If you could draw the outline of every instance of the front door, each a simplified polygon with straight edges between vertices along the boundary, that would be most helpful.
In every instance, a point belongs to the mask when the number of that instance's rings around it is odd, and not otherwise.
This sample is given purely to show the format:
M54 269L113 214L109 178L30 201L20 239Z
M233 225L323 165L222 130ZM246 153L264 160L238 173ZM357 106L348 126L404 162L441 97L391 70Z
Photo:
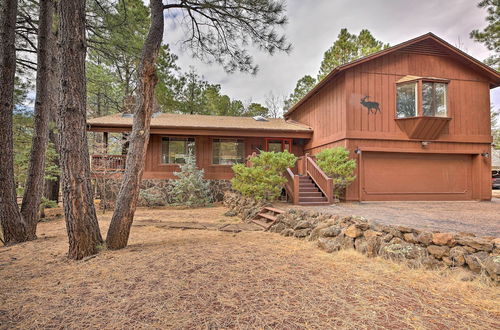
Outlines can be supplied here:
M291 153L292 152L291 148L292 144L292 139L276 138L266 138L265 141L266 141L265 146L265 151L274 152L282 152L286 150L290 152Z

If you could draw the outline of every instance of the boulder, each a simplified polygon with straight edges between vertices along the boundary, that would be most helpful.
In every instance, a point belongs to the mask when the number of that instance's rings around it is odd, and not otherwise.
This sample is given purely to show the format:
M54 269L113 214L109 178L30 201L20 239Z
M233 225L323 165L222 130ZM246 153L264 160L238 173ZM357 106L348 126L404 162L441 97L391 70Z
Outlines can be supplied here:
M427 248L428 252L433 256L438 259L440 259L446 256L447 258L449 255L450 248L447 246L429 245Z
M389 243L391 244L386 244L382 246L381 251L382 256L393 260L416 259L424 257L426 253L425 249L419 246L412 244L395 244Z
M460 246L456 246L452 248L451 248L449 252L449 255L453 263L452 265L455 266L463 266L465 263L465 255L467 254L467 250L464 247Z
M359 225L351 225L345 229L344 232L345 235L351 238L356 238L362 235L363 235L363 231L357 226Z
M365 238L369 238L381 236L383 235L383 233L379 231L374 231L376 230L368 229L370 230L366 230L363 235L364 235Z
M431 243L432 243L432 239L433 235L432 233L425 231L421 231L417 236L417 240L421 243L427 245Z
M390 234L387 234L383 236L382 239L383 242L390 242L394 237L394 236Z
M320 236L325 237L334 237L338 236L341 232L341 229L337 226L333 225L333 226L328 227L321 230L320 232Z
M473 254L465 255L465 259L468 266L469 266L470 270L476 273L480 273L482 268L485 261L489 256L488 252L481 251Z
M374 257L378 255L380 247L381 241L381 240L379 236L372 236L374 237L370 237L366 238L366 252L367 256L372 257Z
M310 221L306 220L302 220L297 223L294 228L295 230L308 229L313 227L315 225Z
M484 268L488 274L494 281L499 282L500 282L500 256L490 256L484 260Z
M439 262L436 258L431 255L427 255L429 256L424 256L419 260L421 265L427 269L437 269L442 267L442 263Z
M357 237L354 242L355 250L363 254L367 254L367 242L365 238L363 237Z
M286 229L282 231L281 232L280 234L284 236L293 236L294 234L294 233L293 229L289 228Z
M456 238L457 243L473 248L479 251L484 251L489 252L493 250L493 243L490 241L480 237L462 236L461 235Z
M415 230L414 229L409 227L399 225L395 227L397 230L403 233L411 233Z
M455 241L454 240L454 235L450 233L435 233L433 234L432 235L432 242L436 245L446 245L450 246L454 245Z
M417 237L418 236L413 233L405 233L404 232L403 237L406 242L413 243L418 243Z
M340 250L341 247L337 240L333 238L328 238L320 237L318 240L318 247L328 253L332 253L332 252Z
M492 240L493 246L494 244L493 253L496 254L500 254L500 238L496 238Z
M301 229L295 230L293 236L299 238L303 238L308 237L312 230L311 228L303 228L305 229Z
M281 222L276 222L269 230L270 232L279 233L286 229L287 228L285 224Z

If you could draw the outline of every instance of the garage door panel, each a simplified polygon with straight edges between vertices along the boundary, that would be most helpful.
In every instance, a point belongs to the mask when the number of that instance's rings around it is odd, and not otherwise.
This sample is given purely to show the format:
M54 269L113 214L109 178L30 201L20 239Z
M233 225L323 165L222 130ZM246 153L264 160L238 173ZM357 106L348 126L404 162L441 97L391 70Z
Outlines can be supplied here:
M462 200L471 198L471 167L472 161L470 155L419 154L405 153L388 153L366 152L363 156L363 190L364 200Z

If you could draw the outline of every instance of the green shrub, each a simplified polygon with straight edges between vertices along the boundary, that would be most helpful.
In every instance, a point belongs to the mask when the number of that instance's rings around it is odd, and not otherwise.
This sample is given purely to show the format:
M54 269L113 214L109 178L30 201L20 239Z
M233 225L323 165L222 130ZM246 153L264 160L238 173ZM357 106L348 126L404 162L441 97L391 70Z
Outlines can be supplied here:
M152 188L145 189L141 189L139 192L139 205L142 206L154 207L157 206L163 206L167 205L167 199L165 195L162 190L156 187L150 187Z
M356 177L353 173L356 168L356 161L349 158L349 151L342 147L338 147L330 149L325 149L316 155L316 161L318 165L326 174L332 178L335 186L334 193L337 198L343 193L348 185L354 181Z
M195 158L190 152L189 155L184 159L186 160L185 164L180 164L180 172L174 172L178 179L173 181L171 192L174 203L178 205L182 205L190 207L199 207L206 206L212 202L209 184L209 182L204 179L204 171L197 168Z
M245 196L252 197L258 200L274 201L278 198L285 183L286 179L283 174L287 167L294 167L297 157L287 151L284 152L262 152L257 156L250 159L252 165L248 167L242 164L237 164L232 167L235 175L231 181L233 189Z

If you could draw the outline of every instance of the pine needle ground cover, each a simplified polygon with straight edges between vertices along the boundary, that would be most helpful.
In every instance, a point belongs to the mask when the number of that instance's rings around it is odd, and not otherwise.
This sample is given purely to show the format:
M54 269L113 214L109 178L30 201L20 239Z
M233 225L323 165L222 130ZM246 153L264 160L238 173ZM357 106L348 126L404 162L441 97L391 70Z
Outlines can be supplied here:
M119 251L103 251L94 258L76 262L66 259L67 243L63 219L57 219L39 224L38 240L0 249L0 328L100 328L104 329L131 328L173 328L177 329L238 328L273 328L282 329L317 328L346 328L361 329L378 327L443 329L453 328L495 329L500 327L500 288L490 286L480 281L464 282L459 279L464 274L410 269L403 265L380 259L369 259L353 251L330 254L322 252L311 243L271 233L244 231L237 234L217 231L199 230L173 230L140 223L195 221L221 223L236 223L238 218L224 216L226 209L221 207L184 210L177 208L138 209L129 247ZM110 214L100 215L101 231L105 232L109 223Z

